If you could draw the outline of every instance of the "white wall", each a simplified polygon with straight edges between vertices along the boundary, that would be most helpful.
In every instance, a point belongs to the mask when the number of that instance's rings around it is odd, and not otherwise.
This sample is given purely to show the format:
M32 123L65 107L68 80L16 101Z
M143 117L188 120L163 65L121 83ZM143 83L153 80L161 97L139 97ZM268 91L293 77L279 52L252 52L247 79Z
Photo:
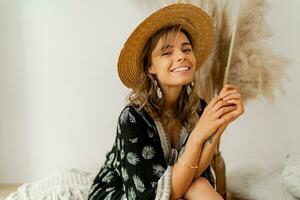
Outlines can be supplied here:
M150 13L141 1L126 0L114 1L105 1L55 0L50 1L32 0L22 1L0 0L0 150L0 183L33 181L67 168L76 168L96 172L104 160L105 153L110 149L115 136L116 120L124 104L128 91L118 79L116 66L119 52L127 37L140 21ZM300 97L298 86L300 87L298 63L294 63L288 70L291 82L286 83L287 97L278 97L274 108L268 106L262 101L256 101L247 105L245 115L229 127L222 141L222 151L227 163L239 162L244 159L261 158L271 158L281 162L287 153L300 152L297 142L300 138L297 128L297 121L300 111L297 105ZM274 2L274 7L269 16L275 35L272 44L276 51L289 56L299 63L299 41L297 37L300 33L300 14L296 11L300 6L299 0L278 1Z
M71 167L97 171L104 157L104 152L110 148L114 136L117 117L124 104L127 91L118 79L116 67L118 55L122 45L130 32L144 16L143 5L127 1L101 3L104 1L84 1L64 0L48 1L33 0L21 1L1 0L0 5L1 35L0 39L1 47L1 72L0 115L1 119L0 144L0 182L23 182L37 179L62 169Z
M285 81L286 96L282 96L278 91L276 94L276 100L273 106L264 100L257 100L248 104L244 115L234 123L227 129L222 141L221 146L223 154L228 166L233 163L239 164L245 161L254 160L263 160L267 163L273 162L277 164L282 164L288 154L300 153L300 148L299 144L300 138L300 131L298 127L299 122L300 108L299 104L300 100L300 70L299 66L300 62L300 42L299 38L300 32L300 15L299 11L300 5L300 1L296 0L280 1L270 0L271 8L267 18L275 35L269 41L270 45L276 53L284 55L292 59L293 63L287 68L288 80Z

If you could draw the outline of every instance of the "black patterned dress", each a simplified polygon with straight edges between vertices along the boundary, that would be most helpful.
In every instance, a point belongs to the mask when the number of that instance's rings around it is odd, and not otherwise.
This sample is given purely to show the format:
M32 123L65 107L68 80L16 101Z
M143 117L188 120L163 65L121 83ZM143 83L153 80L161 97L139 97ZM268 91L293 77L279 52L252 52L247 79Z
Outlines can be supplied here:
M89 200L133 200L137 199L148 200L169 200L171 189L171 181L172 167L184 150L185 144L189 135L184 127L181 129L179 145L178 149L172 148L170 141L164 132L161 122L152 119L145 109L139 111L133 105L129 104L122 111L119 117L118 121L116 139L111 151L106 154L106 161L95 178L89 193ZM210 165L201 176L206 177L214 187L214 173ZM198 113L202 114L203 109L206 105L205 101L201 100L201 105Z

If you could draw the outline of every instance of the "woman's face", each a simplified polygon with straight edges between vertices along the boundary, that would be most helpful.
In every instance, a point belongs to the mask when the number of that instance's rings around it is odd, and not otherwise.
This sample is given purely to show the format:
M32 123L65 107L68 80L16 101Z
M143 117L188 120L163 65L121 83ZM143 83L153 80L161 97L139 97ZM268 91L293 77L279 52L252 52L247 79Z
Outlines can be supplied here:
M196 65L196 59L193 52L190 42L185 34L181 32L172 34L168 43L165 42L165 37L161 37L158 42L151 54L151 65L149 69L149 73L157 75L158 81L162 87L167 86L182 86L187 84L191 82L195 73Z

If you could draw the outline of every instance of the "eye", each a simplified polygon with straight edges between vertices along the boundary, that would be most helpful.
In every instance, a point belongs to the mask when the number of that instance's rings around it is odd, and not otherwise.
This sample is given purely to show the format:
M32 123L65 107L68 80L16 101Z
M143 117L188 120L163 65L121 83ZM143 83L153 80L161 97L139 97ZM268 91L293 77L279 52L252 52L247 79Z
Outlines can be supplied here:
M193 50L190 48L186 48L188 49L183 49L183 52L191 52Z
M163 51L162 56L167 56L172 54L173 53L169 51L168 52L164 52Z

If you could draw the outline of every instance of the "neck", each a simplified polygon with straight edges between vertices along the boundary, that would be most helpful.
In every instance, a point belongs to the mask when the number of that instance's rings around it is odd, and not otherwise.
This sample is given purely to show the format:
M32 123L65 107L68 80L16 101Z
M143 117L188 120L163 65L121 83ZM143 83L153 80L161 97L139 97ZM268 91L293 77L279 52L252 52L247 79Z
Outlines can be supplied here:
M162 88L165 101L164 108L168 110L172 110L173 108L176 104L179 98L181 91L183 87L181 86L165 86Z

